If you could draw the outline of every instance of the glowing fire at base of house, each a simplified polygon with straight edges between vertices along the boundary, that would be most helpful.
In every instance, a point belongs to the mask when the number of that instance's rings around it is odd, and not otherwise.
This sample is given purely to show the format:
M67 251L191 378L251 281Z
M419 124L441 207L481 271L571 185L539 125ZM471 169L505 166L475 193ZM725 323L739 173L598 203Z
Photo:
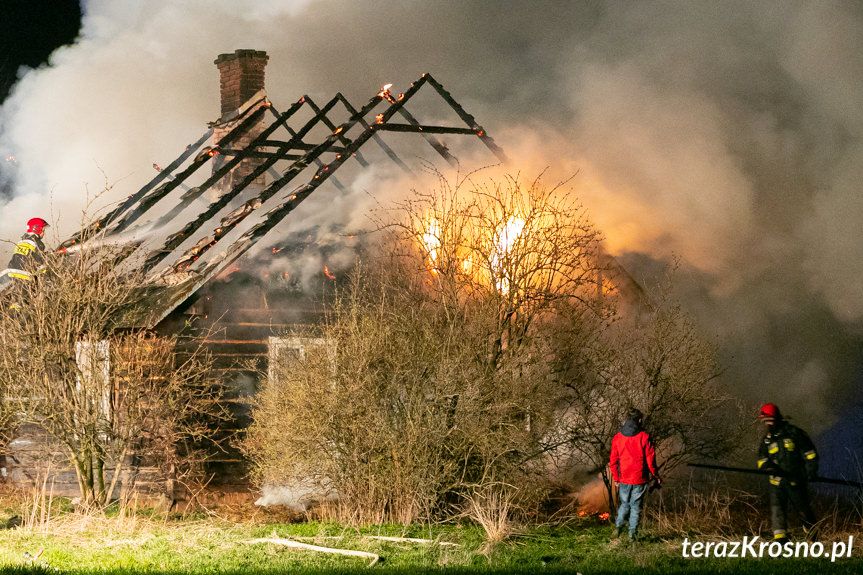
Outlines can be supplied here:
M610 512L600 512L602 513L591 512L586 510L578 511L578 516L582 518L587 518L594 517L602 521L606 521L610 519Z

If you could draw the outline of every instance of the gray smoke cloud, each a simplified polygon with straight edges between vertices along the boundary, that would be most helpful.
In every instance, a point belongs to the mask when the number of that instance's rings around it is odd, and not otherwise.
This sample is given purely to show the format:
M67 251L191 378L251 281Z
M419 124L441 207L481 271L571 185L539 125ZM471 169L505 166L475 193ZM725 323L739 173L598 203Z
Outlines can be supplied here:
M0 112L0 153L18 158L16 197L2 207L1 238L15 238L28 217L50 211L62 238L75 228L85 203L108 183L114 186L95 201L97 206L117 201L152 178L151 163L170 161L218 115L218 73L212 61L220 53L246 48L268 51L267 86L271 98L282 110L304 92L322 100L339 90L360 104L389 81L401 92L423 72L431 72L482 123L515 161L506 168L531 177L549 165L548 182L579 172L570 185L607 237L610 252L621 255L637 279L674 253L683 260L682 290L708 329L722 339L728 376L747 401L776 401L803 422L829 422L860 380L860 328L863 323L863 261L853 256L863 248L863 195L858 192L863 160L863 7L852 2L750 1L703 2L410 1L394 2L315 0L240 3L229 0L160 0L116 2L89 0L80 41L55 52L48 67L25 74ZM326 213L333 220L354 221L378 191L367 176L351 197ZM391 194L399 180L387 175Z

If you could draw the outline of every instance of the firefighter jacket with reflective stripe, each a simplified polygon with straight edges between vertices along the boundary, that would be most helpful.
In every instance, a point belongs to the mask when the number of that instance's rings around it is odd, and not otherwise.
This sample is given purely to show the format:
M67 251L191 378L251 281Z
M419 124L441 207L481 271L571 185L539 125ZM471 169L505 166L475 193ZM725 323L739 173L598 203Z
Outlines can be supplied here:
M8 269L4 271L11 277L18 279L32 279L32 275L31 271L43 261L42 254L45 247L40 237L34 234L25 234L22 238L16 245L15 250L8 264Z
M640 485L648 483L652 478L658 478L654 444L648 433L638 428L628 419L624 424L623 429L613 437L610 458L610 468L613 481L633 485Z
M770 481L771 485L787 484L793 486L804 483L809 479L816 478L818 469L818 456L814 444L806 433L802 429L785 422L781 422L769 429L759 445L758 468L769 471L775 471L776 475L770 474Z

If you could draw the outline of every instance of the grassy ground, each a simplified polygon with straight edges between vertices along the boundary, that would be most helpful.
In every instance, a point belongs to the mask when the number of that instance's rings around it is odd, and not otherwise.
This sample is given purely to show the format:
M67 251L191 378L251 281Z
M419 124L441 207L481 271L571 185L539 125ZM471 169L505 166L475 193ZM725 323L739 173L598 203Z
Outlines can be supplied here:
M33 512L17 527L0 529L0 570L5 573L53 572L55 568L67 573L345 573L353 571L479 573L664 573L858 573L863 571L863 551L855 548L851 557L831 562L830 558L688 559L682 557L683 534L664 531L656 525L646 525L644 540L635 544L609 541L610 525L593 517L571 520L565 524L530 528L502 543L488 545L482 528L467 524L412 526L385 525L360 528L320 522L286 523L273 516L245 516L242 521L222 516L161 516L146 512L86 515L53 511L51 515ZM369 568L370 559L292 549L269 543L247 543L253 539L274 535L306 543L379 554L380 560ZM372 538L379 535L430 539L433 543L389 542ZM14 510L3 510L0 502L0 524L4 524ZM705 541L718 539L692 534L689 541ZM823 540L828 553L837 534ZM24 553L35 555L41 551L37 561L28 561ZM725 539L731 541L742 539L742 535Z

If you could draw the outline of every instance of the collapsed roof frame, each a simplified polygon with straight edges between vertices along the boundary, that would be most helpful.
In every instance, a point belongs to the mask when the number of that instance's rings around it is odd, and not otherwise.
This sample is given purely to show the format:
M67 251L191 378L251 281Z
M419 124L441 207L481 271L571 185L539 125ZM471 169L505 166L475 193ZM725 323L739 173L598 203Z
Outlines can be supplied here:
M247 188L254 181L282 160L292 160L290 166L255 198L248 201L221 220L212 237L206 236L171 265L173 272L183 272L233 229L313 164L319 167L310 180L297 188L278 205L265 213L262 220L247 230L221 254L174 286L149 286L154 295L148 318L133 322L152 329L204 285L260 241L320 185L331 178L337 187L342 188L332 174L351 157L363 166L368 165L360 153L360 148L372 138L396 164L409 173L410 169L380 137L379 132L416 133L422 135L435 151L453 166L458 161L434 135L443 134L476 136L502 162L508 161L502 150L487 133L430 74L424 74L404 93L395 98L386 86L360 109L355 109L340 92L320 108L308 96L304 96L280 115L265 98L250 100L231 121L239 122L212 147L203 147L213 132L212 128L146 185L89 228L107 237L118 235L179 186L186 190L177 204L158 219L155 228L167 224L247 158L263 159L250 173L211 203L205 210L175 233L168 236L162 246L150 252L138 270L149 273ZM404 107L427 83L468 127L423 125ZM228 159L200 186L189 188L183 182L211 159L220 155ZM275 119L247 145L238 149L228 148L261 121L269 109ZM296 131L286 123L304 106L308 106L315 115ZM307 144L304 139L312 129L322 124L331 132L322 142ZM350 114L349 119L336 126L327 115L340 102ZM286 141L269 139L281 126L292 136ZM84 230L62 244L61 249L71 246L86 236ZM370 122L366 119L382 101L389 105ZM132 243L119 258L118 262L135 252L142 242ZM363 129L354 139L348 139L348 132L357 125ZM197 152L191 164L177 174L172 173ZM321 156L326 153L336 154L329 162L322 161ZM407 123L390 122L398 113ZM148 282L165 275L163 273L147 276Z

